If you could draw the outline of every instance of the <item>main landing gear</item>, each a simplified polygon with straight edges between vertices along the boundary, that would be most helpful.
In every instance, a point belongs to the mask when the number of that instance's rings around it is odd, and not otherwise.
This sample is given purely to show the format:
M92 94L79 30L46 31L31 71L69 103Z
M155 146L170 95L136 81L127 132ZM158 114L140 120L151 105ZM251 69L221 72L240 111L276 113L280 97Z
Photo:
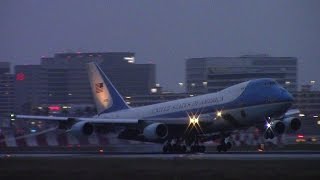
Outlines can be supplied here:
M163 147L163 152L166 153L186 153L187 149L185 145L176 144L166 143Z
M194 144L190 146L190 152L195 153L204 153L206 149L207 148L203 145L199 145L199 143L198 138L195 138Z
M222 138L221 141L220 145L217 146L217 151L220 152L225 152L231 148L232 146L231 141L230 143L229 138Z
M204 153L206 149L207 148L203 145L192 145L190 148L190 152L195 153Z
M264 138L267 139L273 139L275 136L272 130L270 129L272 128L268 128L265 132L264 134Z
M163 147L163 153L186 153L189 148L187 148L187 146L181 143L182 142L177 140L173 143L170 142L172 141L168 141ZM199 145L198 141L195 141L193 145L190 146L190 152L193 153L204 153L206 149L207 148L203 145Z

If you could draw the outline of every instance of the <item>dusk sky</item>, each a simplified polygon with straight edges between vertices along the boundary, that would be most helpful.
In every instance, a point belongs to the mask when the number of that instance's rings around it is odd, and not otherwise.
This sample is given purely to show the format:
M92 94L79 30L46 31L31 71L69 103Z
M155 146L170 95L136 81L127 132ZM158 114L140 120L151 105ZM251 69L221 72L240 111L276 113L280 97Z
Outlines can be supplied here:
M273 56L293 56L299 58L299 82L306 82L314 79L320 84L320 0L219 0L89 0L0 0L0 61L8 61L14 64L39 64L41 56L51 56L59 52L87 52L130 51L136 53L136 63L142 63L153 62L157 64L157 79L166 90L176 90L179 82L184 81L185 58L194 57L219 56L238 56L246 54L269 54Z

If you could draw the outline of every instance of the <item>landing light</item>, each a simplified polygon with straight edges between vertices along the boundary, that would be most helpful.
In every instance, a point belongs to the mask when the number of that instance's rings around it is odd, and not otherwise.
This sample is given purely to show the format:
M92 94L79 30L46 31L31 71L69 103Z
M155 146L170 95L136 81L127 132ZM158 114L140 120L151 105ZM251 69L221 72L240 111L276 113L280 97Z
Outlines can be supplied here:
M190 124L194 125L199 123L199 117L197 117L194 115L192 116L191 116L189 120L190 122Z
M218 117L222 117L222 111L217 111L216 116Z
M203 131L200 125L200 120L199 122L200 114L196 113L197 114L190 113L192 114L187 113L187 114L189 118L189 124L186 129L185 132L185 133L189 133L192 129L194 129L199 133L203 133Z
M270 125L272 124L268 123L266 124L267 128L270 128L272 126Z
M299 114L300 117L304 117L306 115L304 114Z

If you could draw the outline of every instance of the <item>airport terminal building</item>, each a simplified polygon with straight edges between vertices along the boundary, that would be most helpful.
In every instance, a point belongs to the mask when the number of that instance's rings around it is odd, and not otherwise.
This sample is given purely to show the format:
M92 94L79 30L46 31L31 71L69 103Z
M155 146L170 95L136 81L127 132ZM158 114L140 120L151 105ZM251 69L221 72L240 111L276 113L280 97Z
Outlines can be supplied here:
M246 56L234 57L215 57L191 58L186 60L186 88L188 93L200 94L214 92L221 90L232 85L252 79L261 78L273 78L279 83L291 92L297 91L297 58L293 57L274 57L266 55L244 55Z

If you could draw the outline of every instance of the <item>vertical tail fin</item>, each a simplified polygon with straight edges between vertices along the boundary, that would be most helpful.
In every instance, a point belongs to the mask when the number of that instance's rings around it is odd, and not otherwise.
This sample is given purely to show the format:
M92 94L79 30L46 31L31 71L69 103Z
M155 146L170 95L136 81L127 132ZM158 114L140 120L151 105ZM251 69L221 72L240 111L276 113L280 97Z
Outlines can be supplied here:
M126 109L130 108L129 107L117 90L115 88L111 82L101 69L96 63L92 62L93 63L88 63L87 67L88 71L89 79L93 96L96 106L98 113L98 114L111 112Z

